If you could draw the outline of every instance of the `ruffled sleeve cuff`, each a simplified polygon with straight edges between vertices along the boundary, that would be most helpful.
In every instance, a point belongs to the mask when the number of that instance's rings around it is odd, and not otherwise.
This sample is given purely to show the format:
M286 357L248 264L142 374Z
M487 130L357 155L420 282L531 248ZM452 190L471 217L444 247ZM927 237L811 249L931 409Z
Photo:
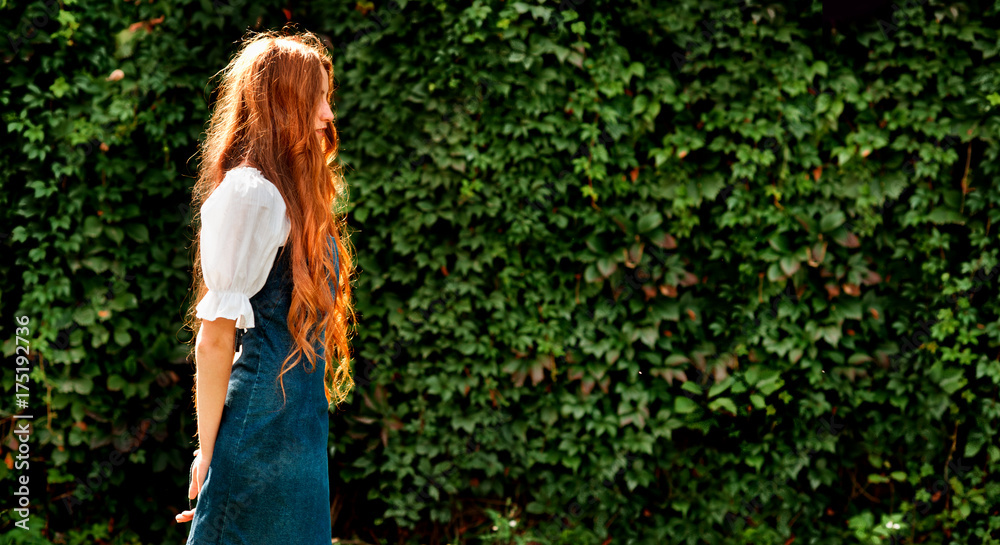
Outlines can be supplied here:
M233 291L219 291L210 289L196 308L196 316L201 319L210 321L217 318L236 319L235 328L255 328L253 308L247 295L241 292Z

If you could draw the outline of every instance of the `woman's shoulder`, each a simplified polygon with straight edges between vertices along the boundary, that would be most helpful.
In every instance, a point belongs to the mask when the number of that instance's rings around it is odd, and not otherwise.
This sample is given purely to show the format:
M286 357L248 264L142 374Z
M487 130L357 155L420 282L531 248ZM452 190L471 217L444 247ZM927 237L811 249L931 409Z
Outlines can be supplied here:
M220 186L227 185L230 190L237 194L244 196L253 194L259 198L264 197L284 206L284 201L276 186L260 171L254 167L246 165L242 165L226 171Z

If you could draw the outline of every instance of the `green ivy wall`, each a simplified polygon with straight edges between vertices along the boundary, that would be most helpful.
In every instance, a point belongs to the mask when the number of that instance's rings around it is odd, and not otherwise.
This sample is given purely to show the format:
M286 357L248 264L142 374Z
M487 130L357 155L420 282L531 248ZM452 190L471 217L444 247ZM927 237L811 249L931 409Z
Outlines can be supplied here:
M675 1L253 2L248 0L20 1L1 1L0 242L7 258L0 267L0 335L4 346L2 488L10 499L22 474L30 477L30 531L13 526L21 517L9 509L0 528L9 543L181 543L188 527L174 525L173 513L188 506L185 493L195 425L182 315L189 301L192 156L209 115L210 77L225 64L246 28L278 28L289 19L329 39L337 75L336 109L350 199L347 211L358 256L355 390L349 403L332 413L330 444L334 535L369 543L1000 544L1000 360L1000 189L998 182L1000 3L911 1L835 24L823 23L820 4ZM28 408L15 407L17 342L30 343ZM34 415L27 469L17 468L14 412Z

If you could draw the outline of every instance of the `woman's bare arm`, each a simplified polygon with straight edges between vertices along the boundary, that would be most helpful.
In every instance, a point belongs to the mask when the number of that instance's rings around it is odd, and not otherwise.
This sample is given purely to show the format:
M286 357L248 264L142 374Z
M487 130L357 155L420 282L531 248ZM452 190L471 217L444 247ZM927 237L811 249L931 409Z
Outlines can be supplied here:
M196 342L196 387L195 398L199 443L202 457L208 460L212 458L226 396L235 353L235 320L222 318L211 321L203 320Z

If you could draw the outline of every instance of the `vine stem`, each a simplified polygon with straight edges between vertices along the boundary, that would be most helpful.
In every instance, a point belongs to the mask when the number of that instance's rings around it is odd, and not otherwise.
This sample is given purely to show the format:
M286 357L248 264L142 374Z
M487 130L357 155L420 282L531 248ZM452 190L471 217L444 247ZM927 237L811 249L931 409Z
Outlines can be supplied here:
M954 426L954 430L950 437L952 441L951 447L945 463L944 474L944 479L947 486L948 483L948 471L952 457L956 449L958 426L958 422L956 421ZM951 496L950 485L946 497L946 502L945 509L950 515L950 498Z
M791 519L788 524L789 529L791 528L804 511L804 507L801 507L797 513Z
M964 212L964 204L966 195L968 192L967 181L970 168L971 156L971 139L968 145L966 161L964 173L961 182L962 194L962 198L960 210L960 214Z
M875 503L881 503L881 501L876 497L872 495L867 491L866 487L862 487L860 483L856 480L856 471L851 470L850 473L851 478L854 488L851 493L853 499L859 495L854 493L857 492Z

